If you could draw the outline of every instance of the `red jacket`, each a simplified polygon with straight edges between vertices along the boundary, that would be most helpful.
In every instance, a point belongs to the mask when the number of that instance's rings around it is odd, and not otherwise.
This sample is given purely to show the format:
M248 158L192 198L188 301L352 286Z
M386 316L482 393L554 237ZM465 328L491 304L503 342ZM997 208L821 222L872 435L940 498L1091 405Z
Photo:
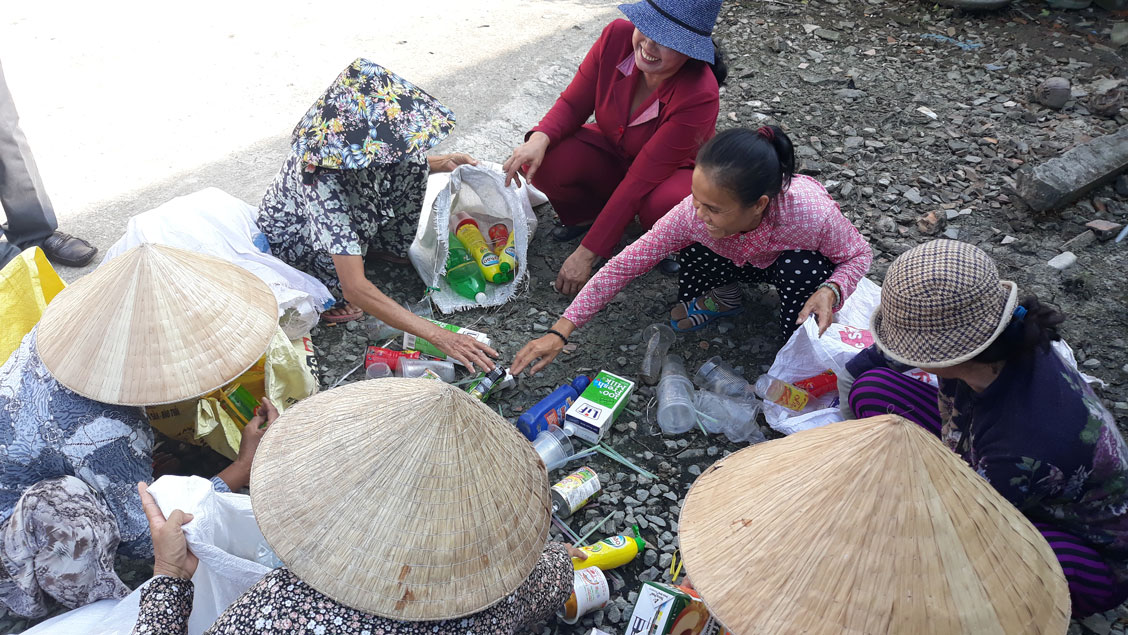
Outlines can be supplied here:
M719 108L719 89L711 68L703 62L691 59L671 78L667 80L633 112L629 112L635 85L643 75L634 68L632 41L634 25L621 18L609 24L588 53L572 81L543 119L533 130L545 133L552 144L571 135L618 155L630 167L583 241L584 246L605 257L609 257L626 227L636 215L640 201L678 168L692 167L699 147L714 135ZM584 124L594 112L595 124Z

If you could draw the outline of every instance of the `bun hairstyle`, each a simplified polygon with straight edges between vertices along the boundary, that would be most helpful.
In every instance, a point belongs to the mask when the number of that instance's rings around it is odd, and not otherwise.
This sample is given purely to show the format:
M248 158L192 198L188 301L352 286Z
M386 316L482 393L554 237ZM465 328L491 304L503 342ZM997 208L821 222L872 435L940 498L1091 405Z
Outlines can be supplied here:
M1009 324L990 346L972 360L983 363L991 363L1032 357L1037 352L1049 352L1052 342L1062 339L1057 327L1065 321L1065 315L1052 306L1042 304L1034 294L1024 297L1016 308Z
M718 86L723 85L729 73L724 51L714 38L712 41L714 50L714 62L709 65L715 77Z
M795 159L793 145L788 136L778 126L763 126L756 130L741 128L728 129L719 133L702 147L696 158L697 165L710 172L710 177L722 187L732 192L743 206L752 206L764 195L773 198L788 188L795 171Z

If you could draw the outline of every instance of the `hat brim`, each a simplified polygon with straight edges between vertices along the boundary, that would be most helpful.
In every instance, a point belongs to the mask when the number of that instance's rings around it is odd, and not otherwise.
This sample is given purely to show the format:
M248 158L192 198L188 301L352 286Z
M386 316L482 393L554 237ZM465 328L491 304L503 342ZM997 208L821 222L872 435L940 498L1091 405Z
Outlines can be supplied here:
M628 4L621 4L617 7L639 31L658 44L686 55L691 58L711 64L715 62L713 41L710 36L704 36L689 30L660 15L644 2Z
M992 331L988 332L986 339L972 349L953 355L943 351L950 346L951 332L932 331L906 332L896 333L883 318L882 307L880 303L871 318L870 329L875 343L885 356L897 362L920 368L946 368L972 359L989 347L1009 324L1017 302L1017 286L1015 282L1006 280L999 280L1000 290L1005 296L1004 308Z

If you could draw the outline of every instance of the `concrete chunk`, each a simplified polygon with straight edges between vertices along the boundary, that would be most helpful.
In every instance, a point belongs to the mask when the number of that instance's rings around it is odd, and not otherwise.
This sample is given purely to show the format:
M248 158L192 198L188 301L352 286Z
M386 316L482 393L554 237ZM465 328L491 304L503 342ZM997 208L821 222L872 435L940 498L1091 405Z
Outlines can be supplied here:
M1115 133L1095 138L1037 166L1027 166L1018 172L1016 190L1033 210L1040 212L1063 207L1095 188L1114 179L1118 173L1128 168L1128 126Z
M1056 256L1048 261L1047 264L1051 267L1058 270L1064 270L1072 266L1076 263L1077 259L1076 255L1071 252L1067 251Z
M1107 240L1113 237L1116 231L1122 227L1122 224L1113 222L1105 220L1099 219L1086 223L1086 227L1097 233L1098 237L1102 240Z
M1079 250L1092 244L1096 239L1096 233L1090 229L1065 242L1062 246L1063 250L1068 251Z

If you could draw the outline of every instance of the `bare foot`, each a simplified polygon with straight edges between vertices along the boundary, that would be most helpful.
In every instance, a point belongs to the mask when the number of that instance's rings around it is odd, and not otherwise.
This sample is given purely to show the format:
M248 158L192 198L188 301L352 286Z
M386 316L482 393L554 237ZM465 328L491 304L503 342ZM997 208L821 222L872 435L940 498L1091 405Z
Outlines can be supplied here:
M347 322L357 320L363 317L364 313L361 309L350 303L345 303L344 305L336 306L322 313L322 321L330 324Z

